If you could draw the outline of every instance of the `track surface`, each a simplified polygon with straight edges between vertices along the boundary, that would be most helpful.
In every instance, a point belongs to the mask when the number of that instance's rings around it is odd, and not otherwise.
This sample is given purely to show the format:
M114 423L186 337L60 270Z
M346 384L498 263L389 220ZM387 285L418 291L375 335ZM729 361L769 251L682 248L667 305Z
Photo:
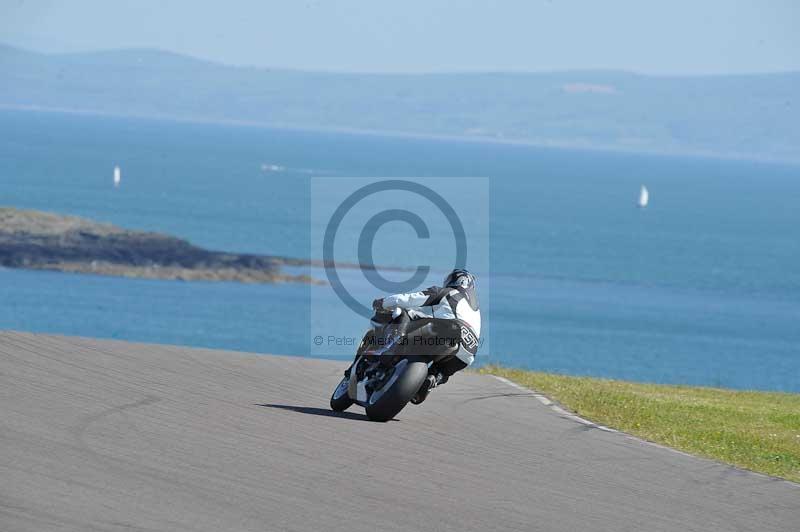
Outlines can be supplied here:
M464 530L651 530L796 530L800 519L800 486L656 447L626 436L585 427L554 412L529 395L487 376L458 375L420 406L407 408L396 421L383 424L368 422L358 408L339 416L327 411L327 402L344 364L316 360L17 333L0 334L0 530L196 531L283 530L311 531Z

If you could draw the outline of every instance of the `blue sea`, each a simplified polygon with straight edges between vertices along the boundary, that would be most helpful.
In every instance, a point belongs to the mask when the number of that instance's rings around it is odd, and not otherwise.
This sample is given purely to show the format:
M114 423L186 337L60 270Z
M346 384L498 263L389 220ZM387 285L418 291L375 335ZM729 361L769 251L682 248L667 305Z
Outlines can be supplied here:
M32 112L0 111L0 205L79 215L128 227L174 234L211 249L311 258L312 180L351 177L488 177L488 266L477 273L491 290L484 301L489 348L477 360L540 370L643 381L800 392L800 167L740 161L550 149L495 143L187 123ZM307 356L312 353L310 317L314 306L329 306L333 316L339 303L321 287L298 284L256 285L128 279L73 274L0 269L0 328ZM383 251L381 262L413 269L419 241L411 231ZM342 331L358 336L366 323L342 313ZM634 207L640 184L647 184L652 198L647 210ZM115 190L110 182L114 164L124 169L122 186ZM365 285L355 292L367 305L375 294ZM340 350L314 355L345 359L349 355Z

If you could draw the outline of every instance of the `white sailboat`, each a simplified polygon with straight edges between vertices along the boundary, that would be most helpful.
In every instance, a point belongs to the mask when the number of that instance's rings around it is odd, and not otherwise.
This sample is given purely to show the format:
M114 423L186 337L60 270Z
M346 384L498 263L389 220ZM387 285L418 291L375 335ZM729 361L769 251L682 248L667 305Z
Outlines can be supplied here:
M119 166L115 166L114 168L113 177L113 182L115 187L119 187L119 186L121 182L121 171Z
M642 185L640 191L638 202L638 206L641 208L647 207L649 200L649 192L646 186Z

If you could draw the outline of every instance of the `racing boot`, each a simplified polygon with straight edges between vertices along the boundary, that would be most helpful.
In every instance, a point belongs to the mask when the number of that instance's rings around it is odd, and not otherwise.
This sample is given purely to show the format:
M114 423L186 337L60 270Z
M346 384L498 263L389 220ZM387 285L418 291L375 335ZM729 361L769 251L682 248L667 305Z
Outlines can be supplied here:
M446 382L449 378L439 373L435 375L428 375L415 395L411 400L411 403L417 405L423 402L427 397L431 390L437 386Z

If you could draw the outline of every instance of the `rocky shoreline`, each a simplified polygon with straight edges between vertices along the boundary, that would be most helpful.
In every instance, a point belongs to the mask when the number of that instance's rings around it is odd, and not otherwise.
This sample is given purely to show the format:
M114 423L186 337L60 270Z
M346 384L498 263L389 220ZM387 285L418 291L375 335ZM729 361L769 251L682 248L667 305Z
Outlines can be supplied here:
M131 230L78 217L45 212L12 208L0 208L0 267L62 271L139 278L193 281L231 281L249 283L299 282L316 284L321 282L308 275L290 275L282 272L280 267L311 265L310 261L263 255L230 253L208 250L193 245L188 241L164 234Z

